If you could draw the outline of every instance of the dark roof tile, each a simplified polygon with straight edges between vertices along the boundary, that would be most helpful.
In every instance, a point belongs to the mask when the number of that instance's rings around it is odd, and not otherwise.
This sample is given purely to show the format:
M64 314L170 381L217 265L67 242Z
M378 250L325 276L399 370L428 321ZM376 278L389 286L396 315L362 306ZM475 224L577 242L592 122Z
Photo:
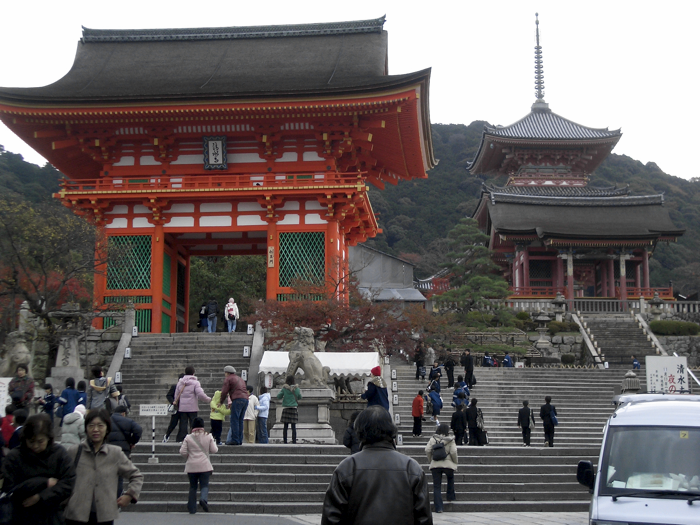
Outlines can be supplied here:
M566 119L548 110L534 110L520 120L508 126L485 127L485 133L501 137L524 139L546 139L559 140L574 139L578 140L585 139L596 139L621 136L620 129L611 131L606 128L589 128Z

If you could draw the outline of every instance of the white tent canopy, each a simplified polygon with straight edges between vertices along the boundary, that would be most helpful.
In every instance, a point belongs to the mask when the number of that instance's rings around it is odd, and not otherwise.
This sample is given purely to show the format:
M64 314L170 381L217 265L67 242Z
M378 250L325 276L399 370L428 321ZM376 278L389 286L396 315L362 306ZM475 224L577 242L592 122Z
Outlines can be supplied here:
M323 366L329 366L331 377L347 377L370 376L370 370L380 364L380 358L378 352L341 353L335 352L316 352L315 354ZM271 373L274 375L285 373L289 364L289 359L288 352L280 351L265 351L259 367L259 371L265 373ZM303 375L303 371L298 372Z

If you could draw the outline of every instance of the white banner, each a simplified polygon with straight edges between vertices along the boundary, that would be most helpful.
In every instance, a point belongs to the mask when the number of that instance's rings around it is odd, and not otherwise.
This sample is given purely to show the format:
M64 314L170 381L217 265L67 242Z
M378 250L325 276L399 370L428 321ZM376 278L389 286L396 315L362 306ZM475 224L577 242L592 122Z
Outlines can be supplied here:
M138 406L140 409L139 416L167 416L169 415L167 410L168 404L152 404L146 405L142 404Z
M9 384L12 379L10 376L6 378L0 378L0 416L5 418L5 407L10 403L10 399L8 393Z
M645 360L647 379L647 393L656 393L679 394L690 393L688 382L687 361L687 357L663 356L646 356Z

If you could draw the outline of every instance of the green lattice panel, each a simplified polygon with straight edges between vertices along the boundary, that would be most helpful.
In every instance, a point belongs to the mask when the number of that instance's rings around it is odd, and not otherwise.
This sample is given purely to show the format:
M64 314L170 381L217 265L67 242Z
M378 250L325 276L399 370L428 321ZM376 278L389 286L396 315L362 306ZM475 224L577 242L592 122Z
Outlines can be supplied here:
M164 252L163 269L163 277L162 290L164 295L170 297L171 293L171 263L172 263L170 255Z
M171 318L168 314L162 313L161 324L161 333L170 333L171 326Z
M148 304L152 303L152 296L104 296L104 304L122 304L130 302L136 304Z
M325 281L325 234L321 232L287 232L280 234L279 263L279 285L283 287L292 287L295 281L300 281L321 284Z
M103 329L107 329L111 327L116 326L117 324L116 320L110 317L104 317L103 320Z
M135 311L135 323L138 329L139 333L147 333L151 332L151 326L152 310L148 309L140 309Z
M151 236L114 236L109 238L109 247L110 259L108 263L107 280L107 290L145 290L151 288Z
M277 294L277 302L302 301L306 300L315 301L321 301L325 299L325 296L321 294Z

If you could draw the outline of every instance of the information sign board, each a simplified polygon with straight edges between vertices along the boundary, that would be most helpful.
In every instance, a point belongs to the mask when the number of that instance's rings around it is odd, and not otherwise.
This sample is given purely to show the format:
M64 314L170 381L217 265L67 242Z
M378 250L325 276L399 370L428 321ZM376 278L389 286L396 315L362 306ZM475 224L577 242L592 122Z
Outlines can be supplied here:
M673 356L646 356L645 361L647 380L647 393L657 393L678 394L689 393L687 362L687 358L684 356L677 357Z
M169 415L167 410L168 404L150 404L146 405L142 404L138 406L140 410L139 415L142 416L167 416Z

